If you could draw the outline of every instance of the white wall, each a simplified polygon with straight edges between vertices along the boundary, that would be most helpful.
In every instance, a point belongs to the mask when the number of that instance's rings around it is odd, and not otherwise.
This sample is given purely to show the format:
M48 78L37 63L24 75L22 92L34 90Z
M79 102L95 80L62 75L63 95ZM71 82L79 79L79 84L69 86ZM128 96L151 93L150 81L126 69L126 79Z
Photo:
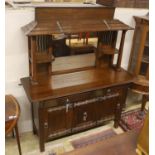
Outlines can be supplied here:
M30 8L20 9L11 9L7 8L6 11L6 29L5 27L6 33L6 65L6 94L12 94L16 97L20 104L21 110L21 114L19 122L19 128L20 132L22 132L31 131L32 129L31 114L30 105L22 86L17 85L20 83L20 78L28 76L28 70L27 39L20 28L34 19L34 9ZM131 26L134 26L134 21L132 17L134 15L145 15L148 11L149 10L141 9L128 9L118 8L120 9L116 9L115 16L115 18L119 19L128 24ZM126 40L125 41L123 58L122 63L122 67L127 68L131 46L133 34L133 31L129 31L131 32L127 32Z
M12 94L16 97L20 104L21 110L21 114L19 122L19 128L20 132L31 131L32 129L31 116L30 109L30 105L28 100L23 89L23 87L18 85L20 82L20 78L23 77L28 76L28 64L27 39L23 33L21 29L21 27L33 20L34 20L34 9L6 9L6 14L5 18L6 22L5 26L6 32L5 36L6 40L5 39L6 49L5 51L6 57L5 63L6 61L5 68L6 72L5 73L6 79L5 84L6 82L6 94Z

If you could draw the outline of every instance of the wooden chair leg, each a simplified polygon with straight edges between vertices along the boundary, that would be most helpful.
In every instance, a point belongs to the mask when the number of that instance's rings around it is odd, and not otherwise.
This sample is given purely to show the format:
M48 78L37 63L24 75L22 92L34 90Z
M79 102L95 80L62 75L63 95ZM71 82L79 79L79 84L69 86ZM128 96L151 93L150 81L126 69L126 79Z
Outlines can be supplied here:
M15 128L16 138L18 146L19 151L19 155L22 155L20 142L18 130L18 127L16 123Z
M144 112L146 104L146 103L148 100L148 96L147 95L143 95L142 98L142 102L141 111Z
M141 110L138 115L139 120L140 119L143 119L145 116L145 107L148 100L148 95L143 95L142 97L142 101Z
M12 131L12 137L15 138L14 129Z

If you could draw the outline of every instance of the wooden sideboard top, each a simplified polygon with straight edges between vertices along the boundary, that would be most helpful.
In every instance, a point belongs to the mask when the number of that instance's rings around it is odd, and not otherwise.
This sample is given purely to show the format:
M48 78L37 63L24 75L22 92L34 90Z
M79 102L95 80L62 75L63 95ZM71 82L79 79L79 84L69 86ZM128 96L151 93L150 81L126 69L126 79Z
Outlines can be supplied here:
M83 32L92 32L111 31L126 30L130 30L134 29L124 23L116 19L105 20L104 18L100 19L100 18L91 19L87 18L89 19L81 19L63 20L60 19L56 21L53 20L52 22L47 21L41 22L40 23L35 21L33 21L22 28L25 34L28 35L32 36L39 35L48 35L65 34L69 34Z
M22 84L30 101L34 102L61 97L78 93L80 93L107 87L114 86L131 83L134 79L132 75L122 69L121 71L115 71L114 69L110 68L95 68L94 66L94 68L82 71L78 71L76 72L63 74L48 76L40 76L38 79L38 84L32 84L30 78L28 77L22 78L21 81Z

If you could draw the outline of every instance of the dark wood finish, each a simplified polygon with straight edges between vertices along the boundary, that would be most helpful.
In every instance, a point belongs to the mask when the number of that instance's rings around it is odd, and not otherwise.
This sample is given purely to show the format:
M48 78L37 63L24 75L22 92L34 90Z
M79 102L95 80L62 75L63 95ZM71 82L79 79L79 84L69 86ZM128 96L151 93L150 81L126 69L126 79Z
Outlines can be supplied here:
M29 38L31 39L31 46L30 44L31 56L29 61L30 61L29 65L30 63L30 70L31 68L30 73L31 73L30 76L32 77L32 81L36 81L37 76L36 78L37 74L36 76L37 73L36 72L37 67L36 64L37 66L36 61L36 53L35 55L36 47L36 38L34 37Z
M107 32L103 32L98 35L100 35L99 38L98 45L96 53L96 65L97 67L108 66L112 66L113 64L113 58L115 54L118 54L116 47L117 33L117 31L111 31Z
M119 126L118 125L118 121L120 120L122 108L124 107L126 95L127 90L130 84L133 80L133 77L124 70L118 72L110 68L98 68L94 68L83 71L76 72L72 73L68 73L58 75L54 75L46 77L43 76L39 78L37 86L32 84L30 78L25 78L21 79L22 84L31 103L33 108L33 116L35 121L33 121L33 125L39 134L40 142L40 150L43 151L44 149L44 143L49 140L57 138L61 136L67 135L94 127L98 125L102 125L105 121L113 119L115 120L115 127Z
M142 102L141 111L143 112L145 110L146 102L149 100L149 96L147 95L143 95L142 98Z
M136 147L138 136L138 134L132 131L133 132L129 132L118 135L115 136L106 140L102 141L92 144L89 145L63 154L64 155L115 155L113 154L120 155L137 155L136 151Z
M118 63L117 68L120 68L122 54L125 35L125 31L133 29L119 20L114 20L113 17L115 8L109 7L101 7L79 8L72 8L68 7L68 8L59 7L55 8L45 7L43 8L36 8L35 13L35 21L28 24L22 28L28 37L29 51L29 74L33 83L37 84L38 80L37 77L41 74L47 75L48 74L52 74L51 62L54 61L54 52L57 56L53 49L57 46L58 42L59 41L55 41L60 39L59 44L60 47L61 39L64 45L58 50L63 49L65 54L65 43L67 36L69 40L72 34L87 34L91 32L94 32L94 37L98 37L100 42L103 38L107 38L103 41L105 46L106 44L106 48L104 48L104 55L106 51L114 51L116 43L117 37L117 31L123 31L122 39L119 50L118 55ZM92 47L88 49L88 45L82 47L75 53L80 53L83 49L92 51ZM110 56L110 63L113 59L113 56ZM70 19L71 14L77 14L74 16ZM71 54L73 53L73 49L70 47ZM112 40L108 40L109 37ZM105 55L105 59L100 61L107 59ZM110 44L107 42L111 41Z
M51 63L53 60L54 59L52 53L52 47L49 42L50 42L51 37L49 36L28 36L28 47L29 53L28 51L29 57L29 74L33 83L37 83L37 76L40 74L51 74Z
M113 6L114 8L115 4L115 1L117 0L97 0L96 3L99 4L106 6Z
M117 7L134 8L149 8L149 0L116 0L115 5Z
M139 75L140 73L140 68L141 64L144 59L142 59L146 57L144 56L149 56L149 50L145 51L145 47L148 48L149 44L149 20L148 16L143 16L145 17L135 17L136 24L134 36L133 41L131 52L129 64L129 70L130 72L136 74L134 75Z
M122 32L122 36L120 44L119 52L117 64L117 68L120 69L121 67L121 63L122 59L123 51L124 44L126 31L125 30Z
M70 133L71 133L71 123L72 123L69 119L70 116L72 112L72 108L68 107L68 111L66 113L66 105L61 105L63 106L51 107L50 109L50 107L46 109L45 116L45 123L44 121L45 130L46 136L45 134L46 139L50 139L54 138L58 136L62 136L67 134ZM69 114L66 114L67 113Z
M100 17L96 18L97 17L93 15L89 20L89 15L87 19L80 18L80 17L77 19L68 20L62 19L51 21L51 23L46 21L44 23L40 22L40 24L38 21L36 27L32 30L29 32L30 27L29 29L29 23L27 30L29 33L25 32L28 36L47 35L53 35L53 37L58 35L67 34L65 35L75 34L81 32L96 32L109 31L128 30L132 30L132 28L124 23L118 20L106 18L104 18L104 15L101 19ZM27 27L27 26L28 25L24 26ZM78 19L78 23L77 21Z
M35 13L35 20L39 23L48 23L50 21L71 21L69 22L75 21L80 19L85 21L86 20L92 20L92 17L96 17L101 20L102 19L113 19L113 17L115 9L114 7L79 7L60 7L52 8L52 10L49 6L48 8L43 7L41 8L36 8ZM76 22L77 24L79 23L77 22Z
M129 66L128 70L137 77L133 83L132 88L131 86L132 91L143 95L142 103L142 107L141 110L144 110L147 99L148 101L149 89L149 18L148 16L145 16L141 17L134 17L136 22L136 26L134 35L131 53L129 62Z
M27 94L28 95L31 102L44 101L42 100L52 99L65 96L84 92L108 87L117 86L130 83L133 82L133 76L129 74L125 71L123 69L119 72L116 71L111 68L95 68L72 73L64 74L49 76L42 76L38 77L38 85L32 85L29 77L25 78L22 78L21 81Z
M44 151L44 143L50 140L78 132L101 125L110 120L114 119L114 126L118 128L118 123L120 119L122 110L125 104L126 92L133 80L133 76L127 72L120 68L125 36L125 32L132 29L132 28L118 20L113 19L114 12L115 8L102 6L103 7L77 8L65 7L49 8L51 7L36 8L35 13L35 21L23 27L25 33L28 37L29 49L29 65L30 71L29 73L30 77L22 78L21 81L27 95L31 103L32 112L33 132L39 134L40 151ZM100 60L102 64L103 60L112 64L113 56L115 53L115 48L117 37L117 31L123 31L122 39L120 44L120 48L118 53L118 64L116 67L119 71L113 69L111 65L87 67L81 69L77 68L78 69L65 70L66 63L64 63L64 71L52 73L51 64L54 59L54 47L63 45L64 46L66 38L70 39L73 34L84 34L85 44L88 45L88 33L93 32L95 35L91 37L98 37L98 45L102 43L102 50L97 47L96 58L97 63L99 60L98 54L102 53L105 57ZM106 60L106 55L110 55L110 59ZM65 53L65 49L61 54Z
M149 0L97 0L97 3L102 5L109 6L117 7L130 8L149 8Z
M19 136L17 123L19 118L20 113L20 109L18 101L11 95L6 95L5 98L5 133L6 135L15 129L16 138L18 146L19 152L20 155L22 154L21 149Z
M140 76L139 76L136 78L135 79L132 86L131 87L132 91L145 95L148 95L149 93L149 81L145 79L147 78Z

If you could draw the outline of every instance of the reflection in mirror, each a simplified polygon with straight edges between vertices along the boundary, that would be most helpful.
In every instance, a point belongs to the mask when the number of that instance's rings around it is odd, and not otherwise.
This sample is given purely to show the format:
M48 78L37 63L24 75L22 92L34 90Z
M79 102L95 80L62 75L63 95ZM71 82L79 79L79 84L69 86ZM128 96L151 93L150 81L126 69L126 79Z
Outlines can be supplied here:
M69 35L67 36L62 34L56 35L53 38L53 53L54 57L68 56L73 55L86 54L90 53L94 53L95 48L97 43L91 40L90 42L90 33L78 33L80 34L75 34Z
M52 72L62 72L60 71L64 72L66 71L70 72L77 70L82 70L90 67L94 67L95 65L95 54L93 53L89 53L87 54L83 54L82 56L80 55L74 55L70 56L60 57L55 58L55 59L52 64Z

